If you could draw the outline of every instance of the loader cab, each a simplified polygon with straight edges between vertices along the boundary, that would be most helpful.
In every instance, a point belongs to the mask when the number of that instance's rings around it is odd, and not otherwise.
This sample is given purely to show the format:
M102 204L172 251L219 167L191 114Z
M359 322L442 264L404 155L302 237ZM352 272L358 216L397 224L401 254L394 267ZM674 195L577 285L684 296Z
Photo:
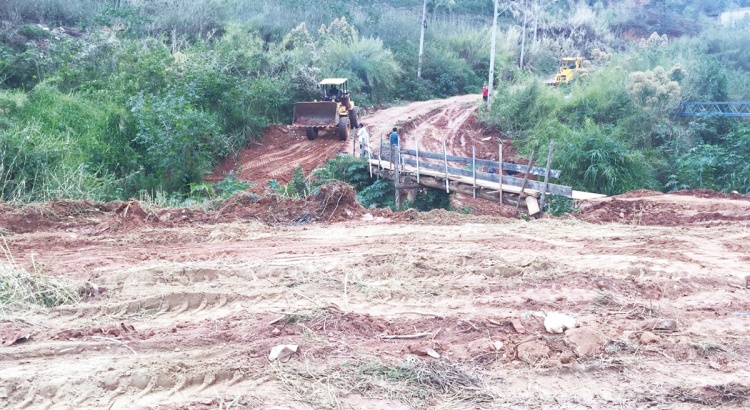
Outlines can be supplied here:
M329 78L321 81L319 84L321 88L322 96L322 100L340 102L342 98L349 98L349 94L347 80L346 78Z
M581 68L582 58L563 58L561 61L560 67L560 71L567 70L572 70L579 69Z

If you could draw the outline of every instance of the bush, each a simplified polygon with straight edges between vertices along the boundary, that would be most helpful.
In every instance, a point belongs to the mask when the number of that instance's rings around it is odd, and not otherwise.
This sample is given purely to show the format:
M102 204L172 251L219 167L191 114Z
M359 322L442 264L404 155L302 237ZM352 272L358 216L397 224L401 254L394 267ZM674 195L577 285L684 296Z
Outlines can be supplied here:
M0 166L3 176L0 188L0 195L4 201L35 201L55 198L88 199L104 199L117 197L119 187L114 183L115 179L125 177L132 169L137 160L122 142L123 135L118 126L119 110L114 106L59 93L52 85L42 84L37 87L23 99L18 93L5 98L3 104L11 114L11 120L4 129L0 129Z
M137 149L141 155L145 173L151 179L145 182L148 189L160 186L170 192L185 190L190 183L200 181L217 159L229 154L232 148L227 138L219 133L218 121L215 116L192 105L184 97L168 93L162 96L141 94L130 99L129 105L136 131L134 140Z
M610 195L622 193L630 190L646 188L654 188L656 184L652 177L652 173L642 153L630 149L626 144L610 135L594 124L590 123L580 131L573 133L567 138L557 144L552 166L562 170L561 182L574 186L578 189Z

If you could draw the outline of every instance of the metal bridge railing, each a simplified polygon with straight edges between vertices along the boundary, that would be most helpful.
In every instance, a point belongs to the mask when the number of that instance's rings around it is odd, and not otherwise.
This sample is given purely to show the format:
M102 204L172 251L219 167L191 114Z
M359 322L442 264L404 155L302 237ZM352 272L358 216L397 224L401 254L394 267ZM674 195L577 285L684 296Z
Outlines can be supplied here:
M682 103L678 115L684 117L694 117L717 116L723 117L750 118L750 101L733 101L729 102L688 102Z

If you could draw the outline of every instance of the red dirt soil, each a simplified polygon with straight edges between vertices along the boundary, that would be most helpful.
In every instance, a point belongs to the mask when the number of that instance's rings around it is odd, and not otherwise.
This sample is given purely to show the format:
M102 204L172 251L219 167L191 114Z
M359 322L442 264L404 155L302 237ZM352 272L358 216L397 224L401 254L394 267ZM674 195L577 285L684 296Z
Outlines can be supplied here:
M89 409L349 409L666 408L689 409L705 406L743 408L750 404L750 282L747 265L750 260L750 198L705 191L664 194L645 190L579 203L581 212L564 217L524 221L488 201L485 209L468 215L442 210L427 212L362 209L348 185L334 182L305 200L248 192L199 208L157 208L137 201L98 203L62 200L23 207L0 205L0 243L6 257L0 264L0 293L9 272L33 272L69 282L82 301L52 308L0 301L0 408ZM462 137L449 143L459 153L487 136L472 120L474 96L389 109L371 116L389 121L371 126L387 130L397 118L412 122L403 128L406 145L451 125ZM244 168L261 185L279 165L270 165L275 154L282 156L285 167L298 163L307 169L320 158L297 151L316 148L333 156L349 143L332 140L301 141L272 129L270 140L282 153L253 148L268 163ZM547 332L543 317L554 311L573 316L577 324L561 333ZM268 360L270 349L285 343L299 348L286 360ZM424 138L424 146L436 143L434 138Z

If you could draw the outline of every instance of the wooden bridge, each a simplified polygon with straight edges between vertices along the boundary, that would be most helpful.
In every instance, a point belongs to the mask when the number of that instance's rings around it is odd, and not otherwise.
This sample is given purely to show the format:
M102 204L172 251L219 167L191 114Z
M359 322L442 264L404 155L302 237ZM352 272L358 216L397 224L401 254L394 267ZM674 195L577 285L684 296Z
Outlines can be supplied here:
M399 148L391 153L391 147L381 143L376 152L365 146L365 154L368 158L371 174L392 179L396 188L396 202L399 207L401 203L401 190L410 190L409 195L415 195L418 187L429 187L471 195L475 198L486 199L525 208L530 216L543 212L546 195L559 195L574 199L589 199L602 197L606 195L577 191L568 186L551 183L549 178L559 178L561 171L550 168L554 142L550 143L546 167L532 166L533 151L527 165L503 162L502 155L502 144L498 148L499 160L493 160L476 158L476 150L472 147L472 157L462 157L448 154L444 143L442 153L421 151L418 146L414 149Z

